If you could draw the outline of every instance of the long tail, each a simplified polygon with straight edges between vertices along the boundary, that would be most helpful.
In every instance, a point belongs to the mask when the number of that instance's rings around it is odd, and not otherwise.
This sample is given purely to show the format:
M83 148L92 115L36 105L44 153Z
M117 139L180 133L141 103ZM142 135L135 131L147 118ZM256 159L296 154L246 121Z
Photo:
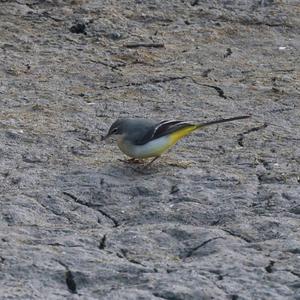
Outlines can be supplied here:
M176 130L172 133L170 134L171 138L171 145L175 144L176 142L185 136L189 135L192 132L203 127L204 127L220 123L238 120L250 118L252 116L247 115L244 116L233 117L231 118L225 119L221 119L204 123L199 124L195 124L182 122L183 123L181 128Z
M248 115L243 115L245 116L240 116L224 119L219 119L217 120L204 123L197 124L197 129L200 128L216 124L227 122L238 120L250 118L252 116Z

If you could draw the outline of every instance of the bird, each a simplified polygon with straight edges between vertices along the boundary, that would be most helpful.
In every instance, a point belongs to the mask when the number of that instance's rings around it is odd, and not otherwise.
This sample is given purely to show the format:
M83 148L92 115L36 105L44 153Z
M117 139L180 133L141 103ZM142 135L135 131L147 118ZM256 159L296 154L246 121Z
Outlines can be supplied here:
M234 117L219 119L211 121L199 123L189 122L191 121L169 120L164 120L159 122L148 119L140 118L125 118L117 119L110 127L107 134L101 138L105 140L110 137L115 136L117 141L118 146L121 151L130 158L128 161L135 162L149 158L153 158L147 165L151 164L165 152L178 142L182 138L201 128L221 123L251 118L251 115L243 115Z

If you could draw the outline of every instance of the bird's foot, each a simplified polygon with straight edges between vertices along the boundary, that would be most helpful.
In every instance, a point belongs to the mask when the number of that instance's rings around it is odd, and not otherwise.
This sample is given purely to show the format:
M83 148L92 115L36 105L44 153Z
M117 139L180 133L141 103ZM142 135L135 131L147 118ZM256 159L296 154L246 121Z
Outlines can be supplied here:
M120 161L131 164L140 164L144 163L144 161L139 159L133 158L129 159L119 159Z
M149 162L145 165L145 168L149 167L151 165L153 165L151 164L161 156L157 156L155 157Z

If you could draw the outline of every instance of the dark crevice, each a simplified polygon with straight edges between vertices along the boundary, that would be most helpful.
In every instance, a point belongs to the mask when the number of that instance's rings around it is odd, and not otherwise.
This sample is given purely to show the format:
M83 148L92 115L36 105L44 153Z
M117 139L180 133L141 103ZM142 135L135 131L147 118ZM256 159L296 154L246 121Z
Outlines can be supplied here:
M103 88L107 89L108 90L112 89L123 88L133 86L141 86L149 84L153 84L169 82L177 80L185 79L188 77L186 76L177 76L173 77L169 77L158 79L149 79L148 81L140 82L132 82L124 85L116 86L104 86Z
M242 134L246 135L252 132L258 131L267 127L268 125L269 124L265 123L264 124L260 126L254 127L242 133Z
M223 216L219 216L218 218L210 223L211 226L215 226L219 225L222 220L223 222Z
M90 203L83 201L78 198L72 194L68 192L62 192L63 194L68 196L72 199L77 203L81 205L86 206L90 208L97 209L97 207L101 207L102 205Z
M222 88L218 87L218 86L206 84L197 82L193 77L189 76L188 78L190 78L193 82L194 83L198 85L207 87L215 89L217 92L219 97L224 98L222 99L227 99L227 95L226 97L225 93Z
M203 77L208 77L209 73L210 73L214 70L212 69L207 69L203 71L201 75Z
M238 141L237 139L238 144L240 147L244 147L244 138L243 134L239 134L238 137Z
M77 290L76 283L74 279L73 273L69 270L67 270L65 274L66 278L66 283L68 288L71 293L76 294L77 294Z
M128 250L124 249L120 249L120 253L117 253L117 256L121 258L125 258L128 262L143 266L143 267L147 267L145 265L138 261L134 259L129 257L128 254Z
M78 204L82 204L78 201L80 201L77 197L68 192L62 192L63 194L68 196L74 200L74 201L80 203ZM88 205L86 204L85 204L83 205Z
M196 251L202 247L203 247L210 242L214 240L220 239L224 239L224 237L215 237L205 241L199 245L195 247L194 247L188 251L184 254L179 257L182 259L183 259L191 257L194 253Z
M87 27L85 23L83 22L79 22L79 23L72 25L69 29L71 33L80 34L88 35L87 34L86 30L87 28Z
M286 108L283 108L275 109L267 112L272 113L279 113L287 111L292 111L296 108L295 107L291 108L290 107Z
M101 250L105 249L106 245L106 238L107 240L106 233L102 238L99 245L99 249Z
M74 248L78 248L83 246L80 245L69 245L67 246L63 244L59 243L45 243L47 244L42 244L44 245L56 247L63 247Z
M191 2L191 6L195 6L199 4L199 0L194 0Z
M65 20L62 18L57 17L50 15L50 13L46 11L45 11L40 14L31 14L33 15L28 16L28 15L24 18L28 17L30 18L28 19L32 19L32 17L38 17L39 19L42 18L48 18L55 21L56 22L61 22ZM31 16L31 18L30 17Z
M268 265L268 266L265 267L266 272L271 273L273 272L273 267L275 263L276 262L271 260Z
M65 276L65 281L68 289L71 293L76 294L77 294L77 286L74 277L73 273L70 270L68 266L64 263L58 260L57 261L58 263L66 269Z
M155 297L158 297L159 299L172 300L178 300L183 298L174 297L174 296L173 294L169 296L165 296L160 293L156 292L155 292L151 294Z
M293 271L289 271L290 273L300 278L300 272L298 273Z
M271 27L292 27L288 24L280 23L274 23L276 24L267 23L259 22L256 24L253 25L265 25Z
M283 174L273 175L272 176L271 172L267 172L269 173L257 174L256 173L257 179L259 184L274 184L274 183L278 184L282 184L286 183L286 178ZM264 197L264 200L270 200L273 198L274 194L275 193L270 193L268 198ZM275 205L270 203L270 206L274 206ZM259 190L258 193L259 195Z
M201 85L212 88L216 90L218 94L218 96L224 99L227 99L227 97L224 92L223 89L220 88L220 87L212 85L202 84Z
M85 202L81 200L75 196L68 192L62 192L63 194L68 196L72 199L77 203L81 205L83 205L96 210L97 211L110 220L111 220L114 226L112 227L117 227L120 225L118 221L113 217L106 212L99 208L100 207L102 207L102 205L94 204L86 202Z
M217 19L221 21L233 23L231 24L238 24L250 26L259 26L278 27L285 27L289 28L293 27L289 24L287 23L277 23L263 22L256 19L247 19L243 18L233 19L228 17L224 15L222 15L217 18Z
M162 43L136 43L132 44L125 44L124 47L132 49L137 48L143 47L148 48L163 48L166 46Z
M177 268L172 268L174 269L169 268L165 270L167 271L166 272L169 274L175 272L179 271L178 270Z
M248 130L238 135L238 140L237 140L239 145L242 147L244 146L244 136L251 133L251 132L255 132L265 128L269 125L265 123L263 125L251 128Z
M230 235L241 239L248 243L250 243L253 241L248 238L243 236L228 229L222 229L223 231L229 233Z
M222 88L218 87L218 86L206 84L198 83L193 77L189 76L175 76L173 77L159 78L157 79L153 78L146 81L140 82L132 82L124 85L114 86L108 86L106 85L101 88L103 88L109 90L113 89L124 88L134 86L141 86L145 85L150 84L164 83L173 81L187 79L191 79L195 84L215 89L217 92L219 97L226 99L228 98Z
M263 178L263 176L265 175L261 174L256 174L257 179L259 184L262 184L264 176Z
M231 48L227 48L226 51L225 55L224 53L224 58L226 58L230 56L233 52L232 52Z
M114 227L116 227L120 226L119 222L113 217L104 211L100 209L97 209L97 211L99 211L102 215L106 217L112 221L114 225Z
M89 61L100 64L109 68L113 71L115 70L119 70L120 67L123 67L127 65L124 61L124 63L120 63L112 64L97 60L92 60L92 59Z
M180 190L178 186L176 185L172 185L171 188L170 194L174 194L179 192Z

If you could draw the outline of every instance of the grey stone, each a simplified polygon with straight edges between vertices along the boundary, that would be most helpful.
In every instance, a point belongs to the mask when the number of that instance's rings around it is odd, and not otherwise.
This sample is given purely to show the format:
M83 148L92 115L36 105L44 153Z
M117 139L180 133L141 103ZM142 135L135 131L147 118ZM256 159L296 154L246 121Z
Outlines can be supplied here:
M184 300L199 299L299 299L300 254L300 152L299 89L300 23L297 9L298 1L180 1L141 0L137 1L60 0L34 1L1 1L0 18L0 104L0 299L154 299ZM119 161L125 158L114 143L102 142L101 138L115 119L121 117L146 117L158 120L176 118L198 122L251 113L252 119L223 124L196 132L183 140L148 168Z

